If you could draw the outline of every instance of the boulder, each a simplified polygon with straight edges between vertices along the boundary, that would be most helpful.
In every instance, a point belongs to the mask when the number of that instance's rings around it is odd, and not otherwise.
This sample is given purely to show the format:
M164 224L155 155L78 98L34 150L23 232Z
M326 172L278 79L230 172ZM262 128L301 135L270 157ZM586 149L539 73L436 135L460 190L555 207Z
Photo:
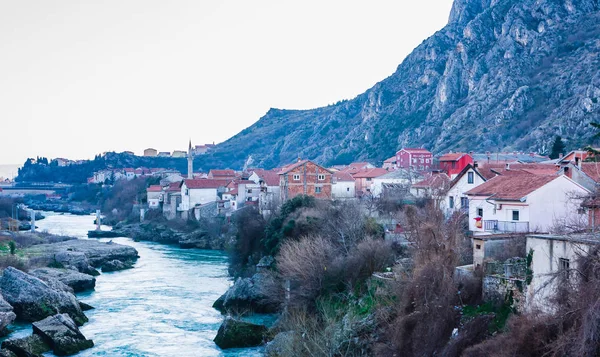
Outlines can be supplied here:
M86 303L79 301L79 304L82 311L88 311L94 309L94 307Z
M16 357L18 356L11 351L7 349L0 349L0 357Z
M111 272L134 268L132 263L127 261L125 262L118 260L114 260L106 262L102 265L102 272Z
M39 256L47 256L50 261L54 260L65 267L73 267L80 272L94 275L93 272L89 272L90 267L100 267L105 263L112 260L129 261L135 261L138 257L138 252L132 247L111 242L101 242L96 240L80 239L66 241L50 244L42 244L34 246L30 248L30 254L35 254Z
M212 306L220 311L235 310L249 310L256 313L274 313L279 311L280 305L275 296L272 296L274 291L281 288L280 284L273 278L271 274L261 272L256 274L250 278L240 278L229 288L227 292L220 297ZM273 295L281 295L277 293Z
M24 320L33 322L59 313L67 313L79 326L88 321L87 318L83 313L77 300L73 294L66 292L53 289L40 279L8 266L5 270L0 281L0 288L3 296L9 304L13 306L15 312L18 317Z
M50 346L48 346L40 336L36 335L33 335L22 338L12 339L6 340L2 342L1 346L3 350L8 350L13 353L18 357L43 357L42 354L51 350Z
M93 341L86 339L84 335L80 332L74 321L70 318L68 314L58 314L33 323L33 333L40 336L53 350L55 355L62 356L74 354L82 350L90 348L94 346Z
M7 331L6 327L16 319L16 315L13 311L13 307L9 303L5 301L3 297L0 294L0 336L5 335Z
M281 332L276 335L273 340L268 343L265 348L265 356L270 357L280 357L289 356L292 352L292 346L295 335L293 331L284 331L286 332Z
M227 317L223 322L219 329L214 341L221 349L253 347L261 345L263 342L264 337L268 330L266 326L258 325Z
M53 279L57 280L66 285L74 292L79 292L87 290L93 290L95 286L96 280L92 275L81 273L77 271L69 269L43 268L39 268L30 272L30 274L39 278L42 280L47 281Z

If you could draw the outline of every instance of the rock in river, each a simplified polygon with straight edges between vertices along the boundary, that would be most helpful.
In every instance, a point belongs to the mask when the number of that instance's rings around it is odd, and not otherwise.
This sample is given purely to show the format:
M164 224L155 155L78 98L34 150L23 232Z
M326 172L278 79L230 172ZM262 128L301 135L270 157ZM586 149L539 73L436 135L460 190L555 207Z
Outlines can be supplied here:
M71 288L75 292L79 292L94 289L96 280L92 275L81 273L77 271L69 269L45 268L39 268L30 272L30 274L41 279L42 280L47 282L53 279L57 280Z
M92 340L88 340L79 330L77 326L71 318L66 314L58 314L33 323L33 333L41 336L45 343L51 347L56 355L61 356L74 354L82 350L93 347L94 344Z
M133 264L132 263L127 261L125 262L118 260L113 260L111 261L105 262L102 266L102 270L103 272L107 272L118 271L133 268Z
M41 280L35 277L13 268L9 267L5 269L0 282L0 287L3 296L9 304L13 306L15 312L18 317L24 320L33 322L59 313L68 313L79 326L88 321L82 311L78 301L73 294L67 292L54 290Z
M262 272L256 274L250 278L239 278L212 306L221 311L233 309L238 310L249 310L258 313L273 313L279 311L280 303L273 297L281 294L273 294L277 289L281 289L281 287L270 273Z
M36 335L32 335L22 338L11 339L3 341L1 346L3 350L7 350L13 353L18 357L43 357L42 354L51 350L50 346L48 346L40 336Z
M4 335L6 331L6 327L16 319L16 315L13 311L13 307L0 296L0 335Z
M253 347L261 345L263 342L264 337L268 330L266 326L258 325L227 317L223 322L219 329L214 341L221 349L236 348Z

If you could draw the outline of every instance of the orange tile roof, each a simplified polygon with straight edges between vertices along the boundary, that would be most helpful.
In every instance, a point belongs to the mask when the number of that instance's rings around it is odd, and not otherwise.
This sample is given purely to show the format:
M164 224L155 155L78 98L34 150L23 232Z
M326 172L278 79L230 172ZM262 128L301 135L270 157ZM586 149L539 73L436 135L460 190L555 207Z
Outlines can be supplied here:
M519 200L527 195L561 176L555 175L537 175L525 172L502 175L494 177L483 184L465 193L466 195L477 196L493 196L493 199L502 200Z
M372 168L374 169L369 169L361 170L351 175L356 179L359 178L375 178L384 175L388 173L388 171L382 168Z
M581 170L588 176L597 183L600 183L600 162L584 162L582 163L581 164Z
M228 180L208 179L186 179L184 181L188 189L204 189L224 187L230 182Z
M214 176L212 177L219 176L235 177L236 175L236 174L234 170L227 169L225 170L210 170L208 174Z
M334 182L354 182L355 180L350 173L341 171L337 171L339 172L335 172L333 175Z
M442 155L439 159L439 161L457 161L462 157L465 155L468 155L465 153L449 153Z
M162 187L159 185L152 185L147 188L147 192L160 192L162 191Z
M450 181L450 177L445 173L436 173L438 174L433 174L425 179L412 185L412 187L417 188L441 188L447 185Z

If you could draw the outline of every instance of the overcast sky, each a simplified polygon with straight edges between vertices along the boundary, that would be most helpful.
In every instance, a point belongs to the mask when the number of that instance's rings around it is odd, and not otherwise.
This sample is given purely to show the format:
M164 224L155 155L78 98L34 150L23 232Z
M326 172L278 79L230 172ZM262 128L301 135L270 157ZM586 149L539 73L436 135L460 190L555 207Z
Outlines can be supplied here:
M446 24L452 0L389 0L357 1L343 0L203 1L125 0L103 1L0 0L0 164L20 164L28 157L36 156L78 158L89 158L100 152L129 150L140 154L147 146L163 151L186 148L189 138L195 144L221 142L254 123L271 108L302 109L318 107L354 97L394 72L397 66L412 49Z

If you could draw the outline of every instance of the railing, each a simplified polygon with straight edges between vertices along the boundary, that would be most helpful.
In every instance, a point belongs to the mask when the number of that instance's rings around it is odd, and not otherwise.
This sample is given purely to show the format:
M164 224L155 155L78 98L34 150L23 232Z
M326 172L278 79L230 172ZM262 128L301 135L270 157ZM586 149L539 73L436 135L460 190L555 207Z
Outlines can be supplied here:
M525 233L529 232L529 222L511 221L486 220L485 220L484 223L484 230L490 232L497 232L520 233Z

